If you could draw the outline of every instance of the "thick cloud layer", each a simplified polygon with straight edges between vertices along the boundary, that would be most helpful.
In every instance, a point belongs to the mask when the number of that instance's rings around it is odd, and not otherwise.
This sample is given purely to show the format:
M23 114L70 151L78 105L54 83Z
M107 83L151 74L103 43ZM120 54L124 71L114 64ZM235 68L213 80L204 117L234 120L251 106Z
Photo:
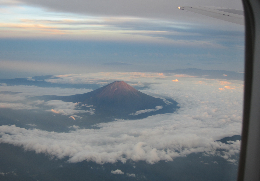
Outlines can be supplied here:
M119 75L120 80L124 77L129 80L138 84L150 84L150 88L142 91L148 94L155 94L163 96L171 97L179 103L180 108L177 112L170 114L155 115L141 120L119 120L107 123L102 123L95 125L100 129L81 129L75 125L73 131L66 133L49 132L37 129L26 129L15 126L0 125L1 143L7 143L24 147L25 150L33 150L37 153L43 153L60 158L69 157L69 162L79 162L84 160L93 161L97 163L114 163L118 161L126 162L129 159L136 161L142 160L150 163L154 163L163 160L170 161L177 157L184 156L191 153L202 152L212 155L218 155L232 162L232 155L239 153L240 145L240 141L230 142L227 144L217 141L222 138L241 134L241 126L243 81L223 81L175 75L167 76L160 74L149 74L127 73L123 74L117 73L105 77L112 79ZM177 77L179 81L173 82ZM65 109L69 109L68 105Z

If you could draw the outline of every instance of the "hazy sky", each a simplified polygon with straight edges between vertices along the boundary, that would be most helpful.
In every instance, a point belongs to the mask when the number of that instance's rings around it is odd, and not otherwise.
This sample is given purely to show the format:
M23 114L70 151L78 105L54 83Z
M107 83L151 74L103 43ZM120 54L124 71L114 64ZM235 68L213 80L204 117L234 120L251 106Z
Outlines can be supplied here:
M58 1L52 0L48 1L28 0L10 1L0 0L0 54L1 72L0 77L4 78L51 74L96 72L105 71L144 71L161 72L181 68L194 68L243 71L244 26L239 25L189 12L178 10L177 6L184 5L209 6L242 9L242 4L239 0L221 1L186 1L172 1L168 0L158 1L153 0L137 1L86 1L82 0L76 1Z

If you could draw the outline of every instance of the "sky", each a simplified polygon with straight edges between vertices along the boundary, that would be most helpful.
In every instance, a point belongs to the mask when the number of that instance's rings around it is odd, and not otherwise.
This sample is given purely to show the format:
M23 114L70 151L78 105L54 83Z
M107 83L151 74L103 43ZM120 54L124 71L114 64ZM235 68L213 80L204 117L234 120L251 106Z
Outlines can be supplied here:
M196 1L192 0L112 0L108 1L98 0L93 1L85 0L0 0L0 123L0 143L8 143L36 153L42 153L60 159L65 158L70 164L88 160L99 164L132 161L144 161L149 164L154 164L160 161L173 161L178 157L184 157L192 153L201 153L205 155L218 156L237 166L238 160L233 157L239 153L240 140L225 143L218 141L223 138L241 134L243 97L244 49L244 26L185 11L179 10L177 6L202 6L214 8L229 8L242 10L242 3L237 0L200 0ZM146 94L162 98L170 98L176 101L179 107L176 112L156 115L141 119L133 120L117 119L111 122L96 123L88 127L82 126L82 120L88 121L88 115L95 115L95 109L79 110L75 103L58 100L43 100L38 97L49 95L66 96L85 93L112 82L122 80ZM140 114L162 108L156 107L152 110L140 110L134 114ZM125 174L119 169L112 169L111 174Z
M201 0L195 3L191 1L173 1L165 0L160 2L151 0L141 1L86 1L80 0L76 3L72 1L53 1L13 0L9 1L1 0L0 5L1 16L0 21L0 56L1 70L0 77L5 78L25 77L38 75L116 71L132 71L163 72L167 70L194 68L199 68L209 70L229 70L237 72L243 72L244 44L244 27L236 24L185 11L178 10L177 6L208 6L216 8L220 7L242 9L242 4L239 0L221 1L205 1Z

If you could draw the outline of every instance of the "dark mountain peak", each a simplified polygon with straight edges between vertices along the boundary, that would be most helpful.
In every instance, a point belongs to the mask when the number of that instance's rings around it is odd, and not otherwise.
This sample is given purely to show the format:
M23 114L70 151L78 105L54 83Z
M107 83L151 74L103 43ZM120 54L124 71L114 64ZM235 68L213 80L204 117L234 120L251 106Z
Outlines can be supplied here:
M152 114L169 112L173 112L177 107L177 103L174 101L171 102L171 104L166 104L163 99L158 98L148 95L137 90L125 82L123 81L115 81L105 86L85 94L84 98L82 97L81 101L85 106L85 104L89 105L93 105L96 115L106 115L107 117L128 118L138 116L141 118ZM138 110L145 114L139 113L135 114Z
M162 99L151 96L141 92L137 90L123 81L116 81L107 85L87 93L83 94L79 94L68 96L55 97L55 99L62 100L68 102L73 102L78 103L78 108L81 109L89 110L89 106L95 110L95 114L92 116L95 116L102 121L105 116L106 119L111 118L120 118L127 119L138 118L142 118L146 117L150 115L172 112L178 108L177 103L173 100L166 102ZM52 96L52 100L54 99Z
M137 90L123 81L115 81L105 86L95 90L86 94L84 100L80 100L85 104L92 105L96 108L101 109L104 111L109 111L110 113L117 112L125 113L129 114L139 110L150 109L154 108L157 106L161 106L165 105L164 101L161 99L152 97Z
M140 92L128 84L123 81L116 81L114 82L109 84L101 88L94 91L95 92L97 97L100 98L112 98L126 96L135 96L139 97Z

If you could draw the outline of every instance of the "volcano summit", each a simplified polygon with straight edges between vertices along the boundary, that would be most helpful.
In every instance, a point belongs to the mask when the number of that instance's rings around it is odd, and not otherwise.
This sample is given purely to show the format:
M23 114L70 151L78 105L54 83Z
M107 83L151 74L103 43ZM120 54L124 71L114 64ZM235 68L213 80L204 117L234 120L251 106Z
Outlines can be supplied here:
M166 103L161 99L152 97L137 90L126 83L122 81L117 81L108 85L86 94L86 97L83 102L89 105L93 105L98 108L103 110L104 111L108 111L112 113L112 114L119 111L125 114L130 114L136 111L144 109L151 109L156 107L157 106L162 106Z
M150 115L166 113L173 112L178 108L177 104L174 100L157 98L143 93L137 90L123 81L116 81L105 86L88 93L64 97L58 97L58 99L63 101L70 102L78 103L78 109L88 109L91 105L95 111L95 115L102 115L110 117L119 118L131 119L136 118L142 118L146 117Z

